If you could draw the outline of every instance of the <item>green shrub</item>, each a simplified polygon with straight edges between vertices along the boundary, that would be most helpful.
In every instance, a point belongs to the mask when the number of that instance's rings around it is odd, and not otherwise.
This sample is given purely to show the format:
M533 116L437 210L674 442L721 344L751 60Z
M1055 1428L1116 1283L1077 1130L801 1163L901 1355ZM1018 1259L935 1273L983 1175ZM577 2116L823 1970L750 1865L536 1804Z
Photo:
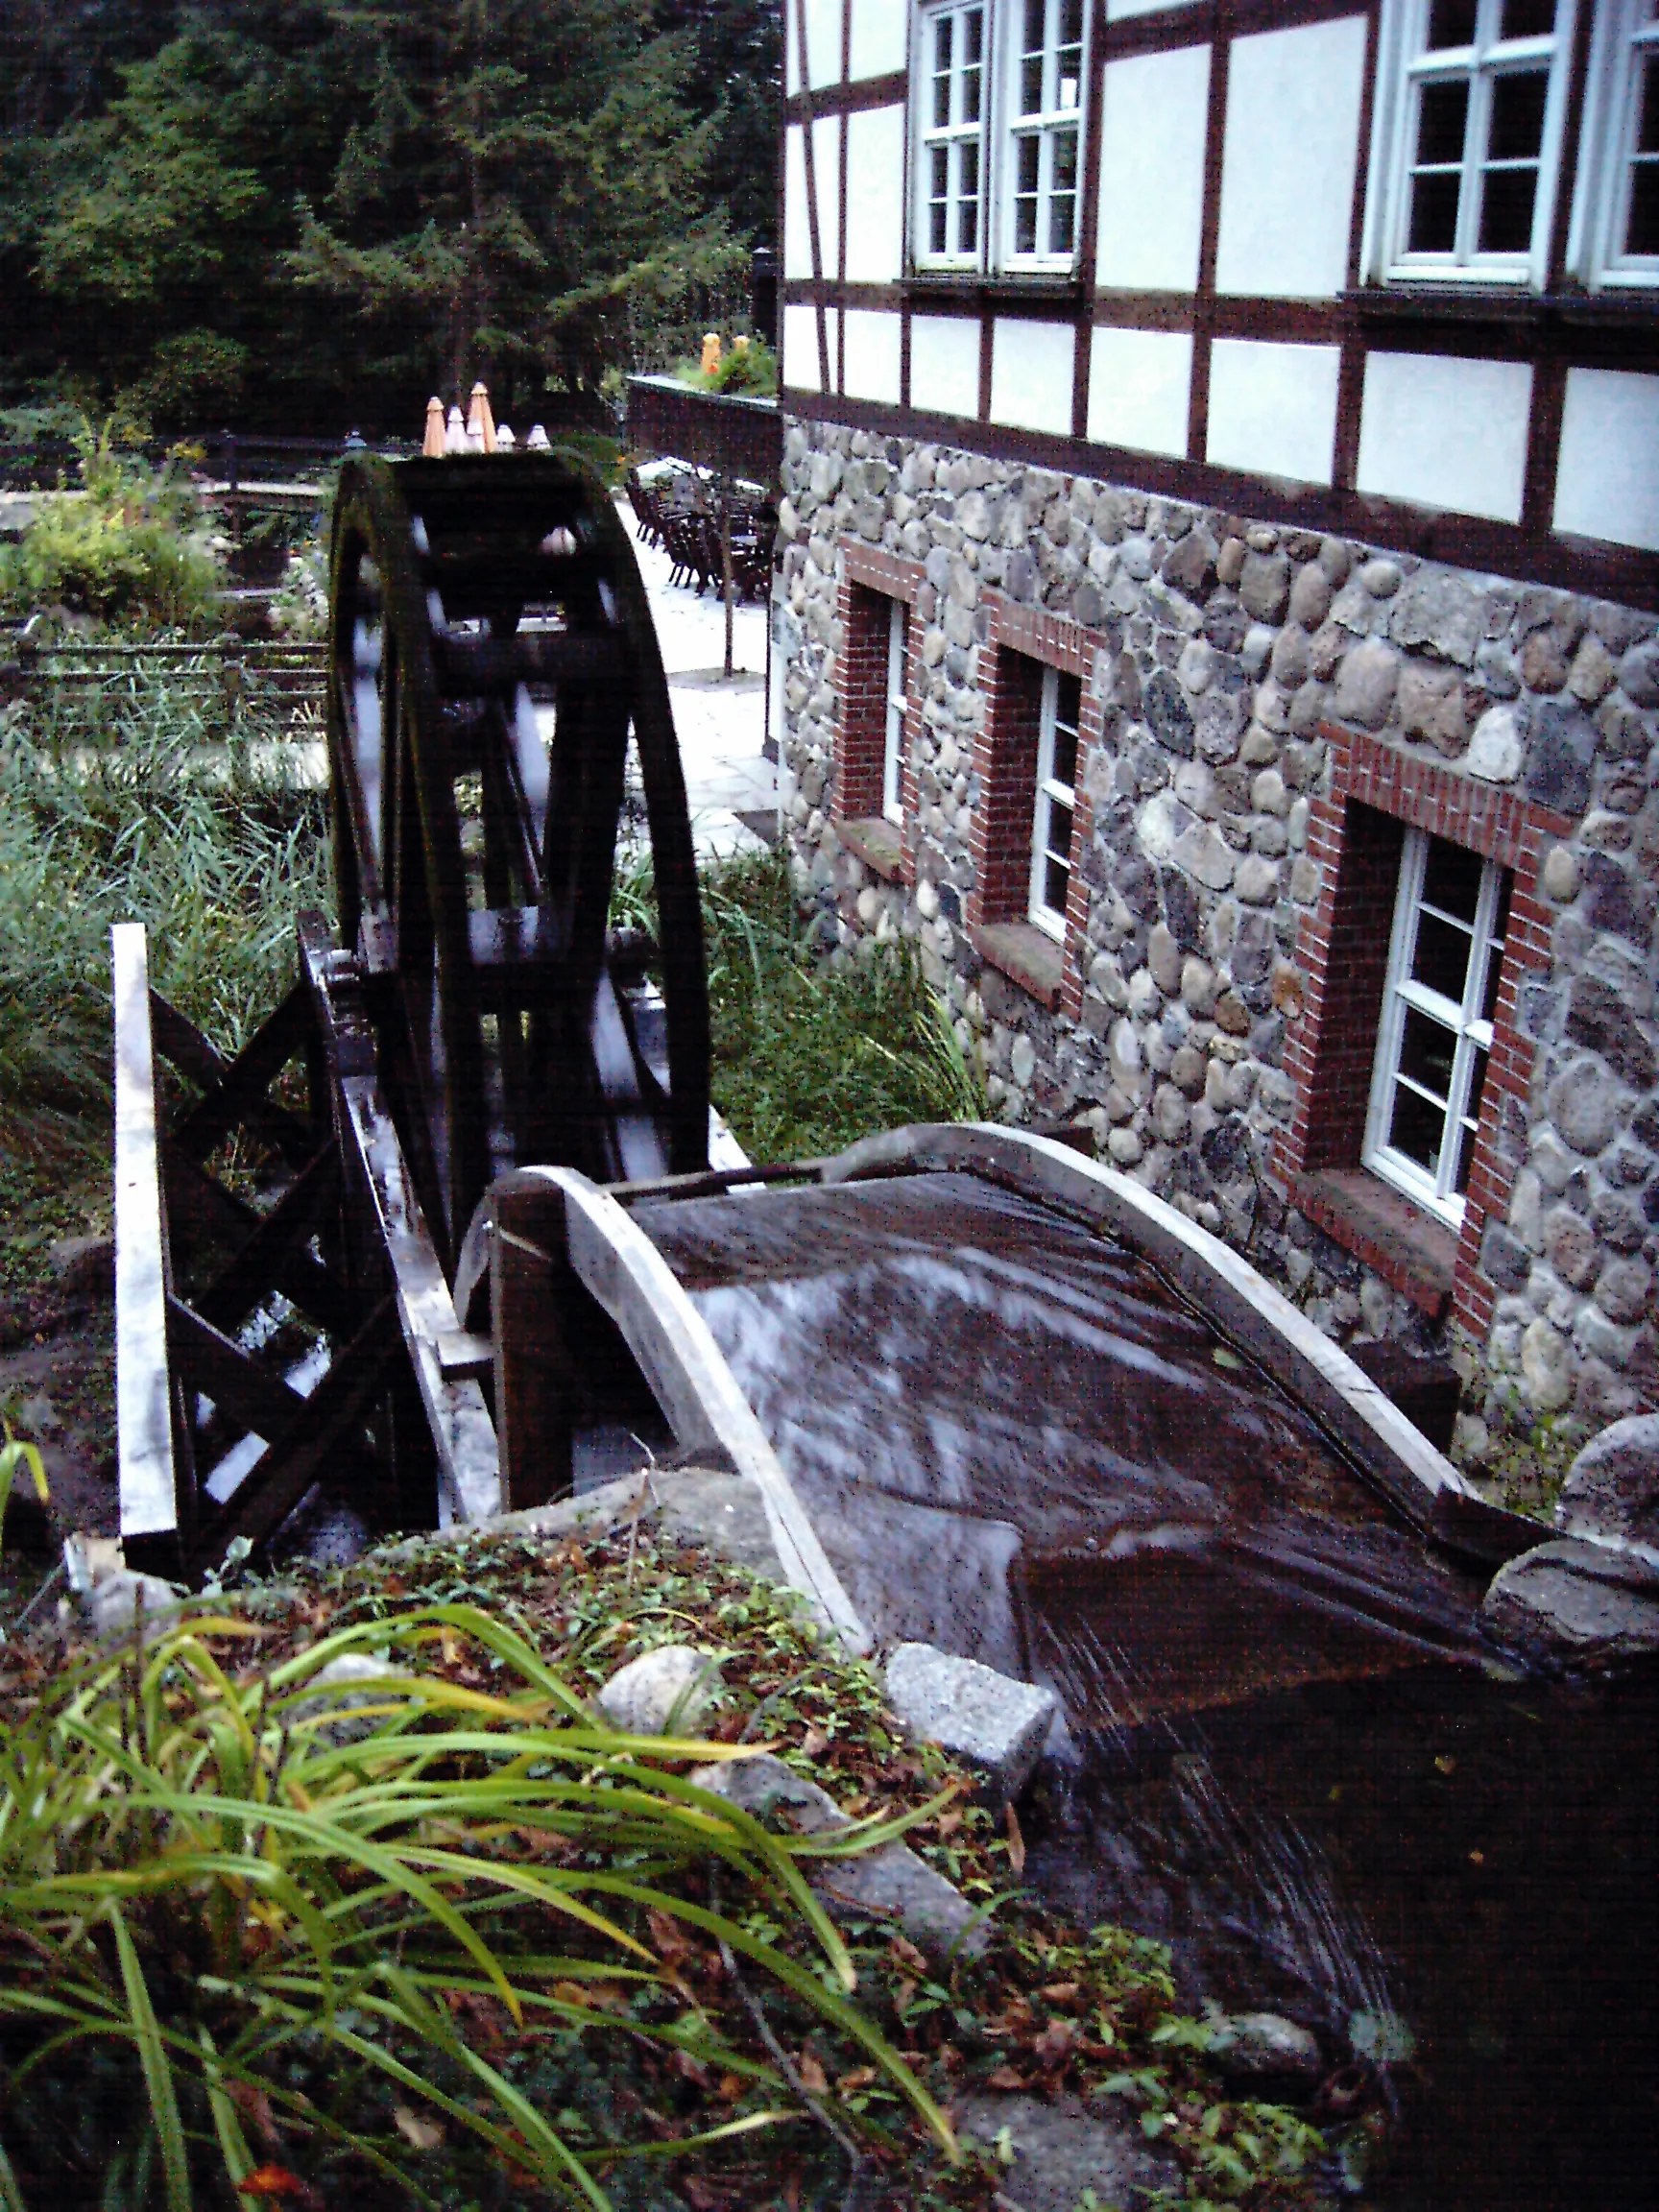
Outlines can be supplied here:
M704 881L704 911L713 1038L715 1101L751 1156L766 1162L826 1155L876 1131L915 1122L983 1118L986 1111L979 1070L966 1059L944 1004L926 983L915 947L905 941L873 948L864 957L833 965L816 961L797 909L783 855L770 853L727 863L710 871Z
M97 432L84 421L77 429L81 491L45 495L19 545L0 549L0 606L17 615L52 607L104 621L144 621L204 634L217 626L221 574L195 493L176 460L156 470L121 445L113 418Z

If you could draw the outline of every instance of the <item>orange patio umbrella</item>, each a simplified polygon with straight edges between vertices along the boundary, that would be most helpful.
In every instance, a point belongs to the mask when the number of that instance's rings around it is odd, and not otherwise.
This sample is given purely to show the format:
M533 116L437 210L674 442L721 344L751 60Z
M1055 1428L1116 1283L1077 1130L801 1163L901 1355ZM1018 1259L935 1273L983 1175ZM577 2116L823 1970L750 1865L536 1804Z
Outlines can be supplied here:
M435 396L428 400L422 449L423 456L429 458L442 458L445 450L445 426L444 406L441 398Z
M468 425L469 437L481 439L481 450L493 453L497 448L497 439L487 387L481 380L472 386Z

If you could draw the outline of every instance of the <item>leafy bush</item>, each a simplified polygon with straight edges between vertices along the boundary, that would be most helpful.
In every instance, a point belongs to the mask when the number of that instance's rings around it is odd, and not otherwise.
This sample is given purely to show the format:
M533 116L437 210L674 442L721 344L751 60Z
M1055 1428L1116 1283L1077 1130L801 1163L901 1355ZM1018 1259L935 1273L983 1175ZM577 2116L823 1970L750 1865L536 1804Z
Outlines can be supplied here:
M816 962L795 903L784 858L771 854L734 860L709 872L704 883L704 912L713 1034L715 1100L753 1157L772 1161L828 1154L878 1130L913 1122L983 1118L985 1109L979 1071L966 1061L945 1007L926 983L915 947L902 940L839 967Z
M744 348L733 344L724 349L719 367L708 374L702 370L700 360L688 357L677 363L674 372L676 378L698 389L731 396L774 397L779 389L777 356L761 338L752 337Z
M853 2043L950 2148L950 2129L910 2070L856 2008L852 1961L797 1863L826 1844L777 1837L698 1786L725 1746L631 1738L600 1722L526 1638L475 1605L434 1602L336 1631L278 1663L233 1672L235 1655L272 1633L244 1618L204 1614L43 1679L38 1695L0 1726L0 2048L6 2074L0 2199L12 2212L51 2200L140 2207L160 2188L169 2212L272 2196L317 2204L316 2181L373 2203L611 2202L599 2178L620 2162L696 2150L793 2118L786 2081L730 2039L678 1967L694 1946L720 1945ZM542 2053L588 2048L582 2039L659 2052L762 2092L769 2104L688 2139L594 2142L591 2121L532 2093ZM888 1838L893 1822L836 1839L863 1849Z
M164 679L145 672L33 713L14 706L0 722L0 1154L60 1165L101 1149L108 1109L108 926L132 919L148 925L152 980L228 1050L237 1049L293 979L293 924L301 907L331 908L326 794L299 784L285 702L258 690L207 688L208 675L186 667Z
M145 620L202 634L216 627L220 573L195 493L175 460L156 470L120 445L118 426L112 418L98 431L83 419L76 431L82 491L46 495L19 545L0 549L0 605L16 614L53 607L102 620Z

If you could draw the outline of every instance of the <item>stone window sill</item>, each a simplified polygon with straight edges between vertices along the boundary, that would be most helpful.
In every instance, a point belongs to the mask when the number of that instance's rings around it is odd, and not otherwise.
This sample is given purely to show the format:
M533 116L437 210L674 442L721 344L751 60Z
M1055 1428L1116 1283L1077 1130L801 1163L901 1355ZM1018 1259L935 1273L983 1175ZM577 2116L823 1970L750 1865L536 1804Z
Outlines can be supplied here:
M904 875L902 834L900 828L882 816L842 821L835 825L840 844L884 881L901 882Z
M981 958L1022 989L1049 1012L1057 1011L1061 1003L1063 960L1061 946L1026 922L1008 922L972 926L967 934Z
M1300 1211L1432 1319L1439 1320L1453 1294L1457 1238L1446 1225L1424 1213L1376 1176L1363 1169L1326 1169L1293 1179L1292 1200Z

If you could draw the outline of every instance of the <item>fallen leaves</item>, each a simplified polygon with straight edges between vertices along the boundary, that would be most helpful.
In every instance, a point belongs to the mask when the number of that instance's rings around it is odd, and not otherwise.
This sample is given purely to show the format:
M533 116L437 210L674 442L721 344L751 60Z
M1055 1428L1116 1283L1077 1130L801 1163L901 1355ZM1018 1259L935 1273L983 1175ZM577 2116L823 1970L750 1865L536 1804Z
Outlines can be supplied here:
M1015 1807L1011 1801L1005 1808L1005 1823L1010 1863L1016 1878L1022 1877L1024 1869L1026 1853L1022 1834Z
M434 2150L445 2141L445 2131L441 2124L423 2118L407 2105L399 2104L394 2106L393 2118L397 2129L415 2150L423 2152Z

